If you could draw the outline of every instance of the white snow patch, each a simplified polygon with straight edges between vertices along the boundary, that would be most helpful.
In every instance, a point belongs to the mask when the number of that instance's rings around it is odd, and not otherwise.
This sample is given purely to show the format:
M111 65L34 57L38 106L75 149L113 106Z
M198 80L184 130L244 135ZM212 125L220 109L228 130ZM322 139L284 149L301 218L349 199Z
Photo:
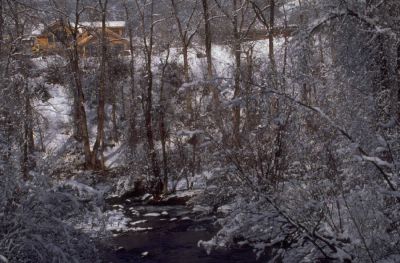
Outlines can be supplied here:
M381 167L384 167L393 168L393 164L390 163L381 159L378 157L373 157L362 155L362 159L368 161L372 162Z
M138 216L140 215L139 211L138 211L131 207L130 209L129 207L129 210L133 215Z
M9 262L7 258L2 255L0 255L0 262L3 263L8 263Z
M108 219L106 225L106 230L111 231L127 231L128 229L127 225L128 225L131 220L132 219L127 218L121 211L113 210L107 212Z
M192 210L195 212L210 213L212 211L212 207L209 206L195 205Z
M141 197L141 200L144 201L152 198L152 195L148 193L147 193Z
M133 227L135 228L131 228L127 229L127 231L136 232L141 232L148 231L154 229L151 227Z
M60 151L67 142L72 132L70 127L71 119L70 115L71 107L71 103L67 94L65 88L59 85L45 85L51 97L48 101L44 102L40 101L36 102L34 106L39 113L44 117L47 125L47 129L42 130L43 145L48 153ZM42 81L40 78L36 81Z
M155 213L150 213L144 214L144 217L158 217L162 215L159 213L157 213L153 212Z
M104 152L105 160L105 165L110 168L115 168L119 167L123 164L124 160L124 156L123 145L121 142L111 147L107 147Z
M145 223L148 221L146 220L137 220L139 221L131 222L130 223L131 226L140 224Z
M224 205L219 207L218 207L217 211L223 213L223 214L227 214L233 211L233 209L231 205Z
M121 205L117 205L119 204L111 206L114 208L121 209L125 208Z

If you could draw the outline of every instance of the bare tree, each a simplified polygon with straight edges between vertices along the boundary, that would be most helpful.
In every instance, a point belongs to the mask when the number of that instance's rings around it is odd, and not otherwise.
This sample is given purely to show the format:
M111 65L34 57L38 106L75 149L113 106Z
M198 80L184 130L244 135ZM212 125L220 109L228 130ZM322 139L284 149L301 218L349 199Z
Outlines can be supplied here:
M3 43L4 39L3 41L3 33L4 35L3 29L4 25L3 10L3 0L0 0L0 57L2 57L3 51L3 45L4 47Z
M256 2L258 1L251 1L252 6L255 13L259 22L267 29L268 33L268 43L269 49L268 56L270 63L272 72L274 76L274 82L276 82L276 72L277 74L276 67L275 57L274 44L274 35L276 34L275 27L275 9L276 7L275 0L267 0L268 2L266 6L261 6ZM266 17L265 12L265 10L269 10L269 15L270 16Z
M183 61L183 66L185 82L190 82L190 67L188 59L188 50L191 44L193 38L196 34L200 24L200 21L196 21L197 15L196 17L198 6L198 0L187 2L190 6L187 6L184 1L170 0L171 2L172 11L178 30L180 42L182 47ZM192 120L193 116L192 99L192 95L189 90L187 98L187 108ZM187 16L184 12L188 12Z
M234 55L235 66L234 69L234 95L233 100L235 101L233 107L232 116L233 132L232 136L234 143L238 146L240 146L240 142L241 112L241 106L242 89L241 91L242 79L241 67L242 45L243 39L246 35L254 23L254 20L248 19L245 18L251 14L248 13L249 5L249 1L245 0L237 0L229 1L228 5L229 7L227 8L226 3L221 1L215 0L215 2L221 11L229 21L232 29L232 51ZM227 10L230 6L230 11Z
M104 149L104 133L105 111L105 91L107 83L106 82L107 51L106 28L106 22L107 8L108 0L99 0L98 3L100 8L102 25L101 32L101 51L100 74L100 81L98 97L97 122L97 134L95 143L93 147L92 160L92 166L95 167L99 157L100 162L99 166L103 171L105 168L105 162L103 153Z
M202 0L203 14L203 18L205 34L205 47L207 63L207 82L211 82L213 78L212 54L212 42L211 21L209 5L209 0ZM212 89L213 98L213 102L215 110L219 107L219 95L218 90L209 83L208 83L207 87L208 89Z
M141 30L143 45L143 53L145 58L146 86L144 112L146 135L150 160L154 183L153 188L154 194L159 194L163 191L163 186L157 154L155 147L153 126L152 122L153 118L153 75L152 66L154 42L154 30L155 26L159 21L154 20L154 1L147 2L147 1L142 2L139 0L135 0L139 17L141 22L140 26Z
M163 180L163 193L166 194L168 193L168 158L166 146L168 134L166 121L167 101L166 95L164 90L166 81L165 77L166 73L166 70L169 65L170 51L170 45L171 44L167 43L167 53L165 57L161 62L161 79L159 99L159 119L160 119L159 123L159 127L160 137L162 149L162 158Z
M129 133L129 141L131 146L134 147L137 143L138 137L137 139L136 117L137 113L136 110L137 106L136 105L136 94L135 73L136 75L135 68L135 52L133 36L134 32L133 31L134 27L133 22L133 14L130 10L127 1L125 0L123 3L125 13L125 17L127 24L129 43L130 58L129 62L130 84L130 109L129 126L130 124Z
M79 28L80 17L85 10L85 6L81 6L80 0L76 0L75 4L74 17L75 18L74 23L70 23L68 14L66 14L68 21L68 27L71 32L72 40L72 49L68 49L70 43L65 43L65 47L67 48L68 52L68 56L74 81L75 86L74 93L74 108L75 134L77 139L82 141L85 158L85 166L88 168L92 168L92 153L90 147L89 135L88 128L86 112L85 107L85 99L83 89L82 79L80 65L80 57L78 44Z

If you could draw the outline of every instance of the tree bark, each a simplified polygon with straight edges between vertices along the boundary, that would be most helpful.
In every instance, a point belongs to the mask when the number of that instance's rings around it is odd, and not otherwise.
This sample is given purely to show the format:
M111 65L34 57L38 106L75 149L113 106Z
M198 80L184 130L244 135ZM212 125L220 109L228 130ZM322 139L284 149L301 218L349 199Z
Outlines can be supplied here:
M269 44L269 60L271 64L271 67L273 74L276 74L276 66L274 50L274 37L275 17L275 0L270 0L270 8L269 27L269 38L268 36ZM275 75L274 78L276 77Z
M208 0L202 0L203 11L203 15L205 31L205 47L206 51L207 67L207 81L210 82L211 81L213 77L212 66L212 49L211 30L210 17L208 4ZM212 89L214 108L215 106L215 109L219 102L219 96L215 88L214 90L209 82L208 87L209 89L211 88Z
M99 0L99 4L101 8L102 18L101 46L101 54L100 77L100 81L98 98L97 119L97 134L95 143L93 147L92 160L92 166L97 168L97 163L99 159L99 168L103 170L105 169L105 162L103 153L104 149L104 133L105 111L105 100L106 78L107 49L106 36L105 38L106 30L106 16L108 0L105 0L104 3L100 0Z
M165 78L165 72L169 62L170 47L168 45L167 55L165 63L162 68L161 80L160 93L159 103L160 107L160 120L159 125L160 133L160 137L162 149L162 157L163 163L162 161L163 177L163 193L166 194L168 193L168 158L166 148L166 143L168 134L167 132L165 120L165 113L167 109L167 104L164 92Z
M115 93L114 93L110 96L112 96L112 112L111 116L112 124L112 139L114 142L118 142L119 138L118 126L117 121L117 97ZM122 99L123 100L124 100L123 96ZM112 83L111 84L112 86ZM122 104L123 106L123 103Z
M89 137L85 107L85 101L79 63L79 53L77 41L78 37L78 27L80 16L79 10L80 2L81 1L77 0L75 10L75 24L73 29L72 27L73 49L70 51L69 56L70 64L75 86L74 99L74 103L75 135L78 140L82 142L83 146L83 150L85 157L85 167L88 169L92 168L91 161L91 153Z
M237 0L233 0L233 26L234 48L235 63L234 84L234 100L240 99L241 95L241 49L240 36L238 18L237 11L236 13L238 3ZM235 102L235 104L233 107L233 136L235 146L240 146L240 132L241 112L241 108L239 103Z
M4 32L3 33L4 28L3 27L4 23L3 12L3 0L0 0L0 58L3 58L3 34Z
M189 83L190 81L190 72L189 74L190 69L188 59L188 47L185 41L182 42L183 46L182 51L183 53L184 65L184 78L186 83ZM192 92L190 89L187 93L186 100L186 106L189 117L190 115L189 122L190 123L193 118L193 114L192 97Z
M130 74L130 93L131 97L130 102L130 113L129 126L130 124L129 143L132 148L134 148L138 141L136 127L136 103L135 105L136 100L135 96L136 92L135 79L135 59L134 54L133 37L133 33L132 22L130 18L128 7L126 2L124 0L125 15L128 26L129 47L130 51L130 66L129 70Z
M141 14L141 23L143 38L144 47L145 63L146 78L147 90L145 97L144 113L146 136L149 149L149 158L154 181L154 185L152 186L154 195L158 195L162 193L163 187L163 183L161 179L160 173L160 169L158 161L157 154L155 147L154 138L154 134L152 124L153 97L152 99L153 84L152 59L153 54L154 28L154 1L151 1L149 5L150 10L150 21L148 22L145 21L145 6ZM145 25L150 25L149 32L146 32ZM136 4L140 10L140 7L138 1L136 0Z
M182 20L179 16L179 12L176 0L171 0L172 11L175 18L178 29L180 40L181 41L183 57L184 77L186 83L190 82L190 67L188 59L188 50L191 43L193 37L197 30L197 29L192 33L189 32L189 28L197 6L197 0L195 5L191 11L191 13L189 17L184 25L182 24ZM193 118L192 92L193 91L189 90L186 97L186 107L190 117L189 125Z
M257 122L256 120L256 116L253 111L253 110L257 108L258 107L254 105L255 101L252 98L253 94L252 93L252 85L251 85L253 78L253 47L250 47L248 51L246 53L246 72L244 86L245 84L246 100L246 114L245 124L246 122L245 129L247 134L254 128Z
M24 117L24 125L23 140L23 144L22 169L22 173L24 180L28 180L28 178L30 167L30 155L33 153L34 149L34 142L32 124L32 108L30 102L30 95L27 84L24 84L24 95L23 93L24 99L25 108Z
M282 74L283 78L286 78L287 64L287 59L288 47L289 41L288 36L286 33L284 36L284 54L282 70ZM288 22L286 8L284 3L282 7L283 8L284 18L284 30L287 30L288 26ZM283 86L285 86L284 84Z
M202 0L203 6L203 14L205 30L205 46L206 50L207 66L207 79L210 80L212 79L212 53L211 32L210 17L209 13L208 0Z
M397 85L396 89L397 89L395 96L395 106L394 106L396 113L397 122L399 122L400 124L400 45L398 45L397 49L396 68L396 73Z

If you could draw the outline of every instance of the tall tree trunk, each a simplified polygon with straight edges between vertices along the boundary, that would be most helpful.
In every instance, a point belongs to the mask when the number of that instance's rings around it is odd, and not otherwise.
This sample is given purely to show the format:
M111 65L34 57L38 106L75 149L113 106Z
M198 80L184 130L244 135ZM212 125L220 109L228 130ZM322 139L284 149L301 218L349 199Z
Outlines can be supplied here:
M184 36L184 39L182 39L183 48L182 48L184 64L184 78L186 83L189 83L190 81L190 68L188 60L188 46ZM186 106L188 114L190 117L189 123L192 121L193 117L192 95L192 91L190 89L187 93L186 102Z
M221 116L220 109L219 91L212 82L213 78L212 61L212 42L210 16L210 12L208 4L208 0L202 0L203 8L203 16L205 31L205 46L206 50L207 68L207 83L206 88L209 92L210 89L212 93L212 101L213 117L215 121L217 127L222 131L223 135L223 139L225 142L228 137L223 129L223 121Z
M269 55L270 67L272 86L274 89L278 89L278 80L277 69L275 59L274 45L275 21L275 0L270 0L269 28L269 35L268 39L269 45ZM276 95L271 98L271 115L272 117L278 115L279 107L279 99Z
M162 157L163 163L162 161L163 177L163 193L166 194L168 193L168 158L166 148L167 135L168 136L166 127L165 118L165 113L167 109L166 99L164 94L165 76L166 67L167 67L169 62L168 61L169 59L170 49L168 46L167 57L165 63L163 66L162 71L161 77L160 96L159 100L160 110L160 120L159 124L161 144L162 148Z
M162 162L163 168L163 193L166 194L168 193L168 158L166 148L167 132L165 122L165 116L164 112L161 112L160 121L160 133L162 149L162 154L163 164ZM160 110L164 110L163 108Z
M4 32L3 33L4 28L3 27L4 23L3 12L3 0L0 0L0 58L4 59L3 58L3 34Z
M207 81L211 81L213 77L212 66L212 49L211 32L210 15L209 13L208 0L202 0L203 8L203 14L205 33L205 46L206 50L207 66ZM219 100L219 96L216 90L211 87L213 86L209 84L208 87L212 89L214 107L218 106Z
M149 152L152 169L153 175L156 181L155 190L154 188L155 194L160 194L163 188L160 178L160 170L158 162L157 154L155 148L154 139L154 135L152 125L152 99L153 77L153 73L151 69L151 52L148 52L146 69L147 73L147 91L145 105L145 119L146 135L149 148Z
M188 59L188 47L185 40L182 41L183 46L182 50L183 54L184 70L184 74L185 82L189 82L190 80L190 69Z
M284 54L282 70L282 75L284 79L286 76L287 66L287 62L288 44L289 40L288 39L288 35L285 31L284 35ZM284 18L284 31L288 30L288 22L286 8L284 3L282 7L283 8ZM282 86L285 87L285 85Z
M153 175L156 181L154 188L155 194L160 194L163 188L160 178L160 170L158 162L157 154L155 148L154 139L154 135L152 125L152 94L153 78L153 74L151 68L151 52L146 59L148 60L146 68L147 68L147 92L145 104L145 120L146 134L149 150L150 159L152 168Z
M72 62L71 64L73 76L76 88L75 91L74 106L75 104L75 123L79 138L82 141L85 158L85 164L86 168L92 168L91 161L91 154L89 138L88 130L86 113L85 108L85 101L81 79L79 64L79 55L77 50L78 46L74 46L74 52Z
M27 84L24 84L24 94L23 92L24 100L24 108L25 106L24 113L24 125L22 153L22 174L24 179L27 181L30 168L30 154L32 154L34 149L33 150L34 144L33 138L32 121L32 109L30 103L30 95Z
M28 153L31 154L34 152L35 148L34 138L33 123L32 107L31 104L29 96L26 101L26 114L28 127L27 128L27 135Z
M101 44L101 54L100 77L100 81L98 97L97 120L97 134L95 143L93 147L92 162L93 167L97 167L97 163L99 159L99 168L103 170L105 169L105 164L103 152L104 150L104 133L105 111L105 100L106 78L107 49L106 36L106 16L107 6L108 0L106 0L103 4L102 0L99 0L99 4L101 8L102 16L102 21Z
M210 17L208 4L208 0L202 0L203 6L203 13L205 32L205 43L207 62L207 76L208 80L212 79L212 56L211 31Z
M132 20L130 17L128 6L124 0L125 15L128 26L129 47L130 51L129 71L130 75L130 111L129 124L130 128L129 135L129 144L133 149L136 145L138 140L137 136L136 125L136 103L135 105L136 100L135 95L136 97L135 74L135 62L133 40L133 35Z
M241 82L241 48L239 27L238 23L237 6L238 5L237 0L233 0L233 25L234 47L235 64L234 83L234 99L239 99L241 95L241 86L240 88ZM240 136L241 108L239 103L235 103L233 107L233 138L235 145L240 146Z
M276 74L276 66L274 50L274 42L275 14L275 0L270 0L270 4L269 29L269 38L268 36L269 44L269 60L271 64L271 69L272 67L273 74Z
M88 169L92 168L91 161L91 154L89 137L85 107L85 101L81 76L79 56L78 41L78 26L80 17L79 8L80 4L80 0L77 0L75 8L75 21L73 29L70 25L72 30L73 46L72 50L70 50L69 57L71 69L75 86L74 95L74 112L75 134L78 140L82 142L83 146L83 150L85 157L85 167Z
M253 111L253 110L257 108L258 107L254 105L254 101L252 98L254 94L252 94L252 85L251 85L253 78L253 51L254 47L250 47L248 51L246 53L246 74L245 81L246 103L246 117L245 121L246 125L245 130L247 131L244 133L249 133L255 126L257 122L256 120L256 116Z
M395 99L394 103L396 105L394 106L396 113L397 122L400 123L400 45L398 45L397 48L396 68L396 75L397 85L396 89L397 89L395 96L394 95Z
M118 142L119 138L118 126L117 121L117 97L115 93L113 93L112 96L112 112L111 116L112 126L112 139L114 142ZM123 96L122 99L123 101Z
M126 118L126 105L125 98L124 85L120 85L120 89L121 103L121 120L123 120L123 122Z
M163 183L161 179L160 173L160 169L158 161L157 154L155 147L154 138L154 134L152 124L152 112L153 106L152 104L153 100L152 96L153 84L152 59L153 54L154 28L154 1L151 1L149 6L150 8L150 19L149 23L146 23L144 16L144 11L141 17L142 21L143 41L145 45L144 49L145 57L145 66L147 81L147 92L145 102L145 110L144 114L145 122L146 136L149 149L149 158L151 163L151 167L154 179L153 191L156 196L162 193L163 187ZM148 35L146 34L145 25L150 24Z
M181 43L183 56L184 78L186 83L190 82L190 67L188 59L188 51L191 41L197 30L197 28L194 32L190 32L189 28L197 6L197 0L196 0L195 5L191 11L188 19L184 19L185 21L180 17L179 13L179 9L176 0L171 0L171 5L174 17L176 22ZM190 116L188 125L190 125L194 118L192 95L192 91L190 89L187 91L186 102L186 108L189 116ZM182 23L186 23L183 25Z

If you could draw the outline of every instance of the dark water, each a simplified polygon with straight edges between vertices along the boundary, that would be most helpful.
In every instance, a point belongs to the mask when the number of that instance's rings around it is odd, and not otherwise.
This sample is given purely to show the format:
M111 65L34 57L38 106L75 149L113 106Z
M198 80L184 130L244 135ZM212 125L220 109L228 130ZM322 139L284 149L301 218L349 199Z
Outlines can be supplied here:
M150 206L135 204L129 204L125 203L123 209L125 214L129 216L133 222L141 220L146 220L146 222L135 224L134 227L149 228L153 229L139 232L131 231L116 234L111 241L110 245L117 249L111 251L104 257L104 262L123 263L123 262L164 263L242 263L263 262L262 260L256 261L255 257L250 248L245 248L222 251L215 251L208 255L203 248L199 248L197 244L199 240L208 240L218 231L218 227L214 223L217 217L201 215L193 212L188 208L184 206ZM165 214L157 217L153 217L143 216L147 213L163 213ZM132 211L132 209L138 211L140 215Z

